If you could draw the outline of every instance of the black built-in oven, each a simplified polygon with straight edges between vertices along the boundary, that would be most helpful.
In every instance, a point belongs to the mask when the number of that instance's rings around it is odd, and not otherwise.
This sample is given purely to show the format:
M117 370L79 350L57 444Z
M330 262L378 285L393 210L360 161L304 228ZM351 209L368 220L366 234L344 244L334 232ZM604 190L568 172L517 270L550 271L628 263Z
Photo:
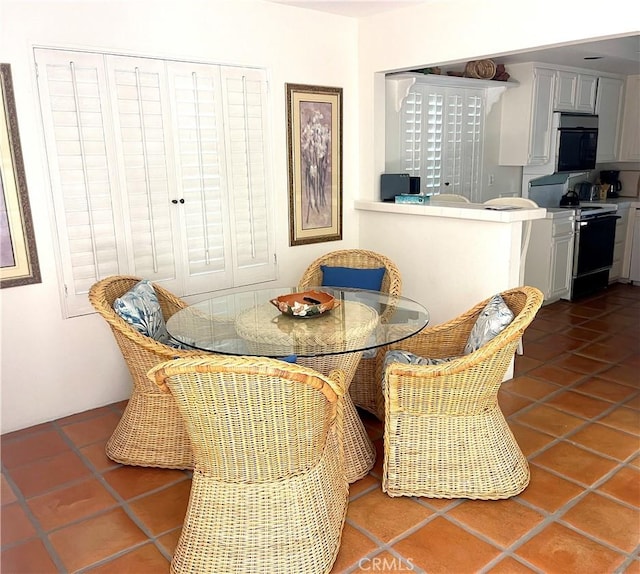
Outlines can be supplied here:
M616 222L619 217L613 213L606 213L590 216L577 210L571 295L571 299L577 298L588 295L608 286L609 272L612 266L615 241L615 234Z
M596 164L596 157L598 134L598 115L559 113L556 156L556 172L577 172L593 170Z

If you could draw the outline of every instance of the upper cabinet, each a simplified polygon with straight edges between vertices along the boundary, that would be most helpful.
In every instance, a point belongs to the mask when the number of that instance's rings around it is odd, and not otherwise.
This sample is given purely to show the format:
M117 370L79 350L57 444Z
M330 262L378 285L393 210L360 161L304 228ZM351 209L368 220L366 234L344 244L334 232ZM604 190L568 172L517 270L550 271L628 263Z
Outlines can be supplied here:
M552 142L551 134L556 75L555 70L527 63L510 66L509 73L520 85L504 94L502 104L502 114L499 155L499 164L504 165L524 166L529 165L543 165L549 162Z
M556 74L555 96L554 107L555 111L563 111L594 114L596 102L596 93L598 81L598 77L594 75L586 74L573 71L559 70Z
M589 113L599 115L597 162L640 161L640 76L629 76L625 82L622 77L613 75L594 75L582 70L561 69L534 62L510 66L508 71L518 83L517 87L508 92L503 96L499 160L499 164L528 167L539 175L552 173L554 167L550 161L555 144L552 126L554 112Z
M625 91L625 102L623 115L619 157L620 161L640 161L640 75L627 77Z
M599 163L616 161L618 157L618 149L619 131L621 123L623 93L624 89L624 83L621 79L605 77L599 77L595 111L599 118L599 123L598 141L596 162Z

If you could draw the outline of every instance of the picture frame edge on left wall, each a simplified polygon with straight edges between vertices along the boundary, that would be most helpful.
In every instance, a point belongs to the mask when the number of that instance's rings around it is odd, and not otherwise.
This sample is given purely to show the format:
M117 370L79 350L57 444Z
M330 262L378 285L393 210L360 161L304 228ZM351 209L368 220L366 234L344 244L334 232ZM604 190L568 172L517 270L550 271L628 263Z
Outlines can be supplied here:
M287 145L289 189L289 206L290 246L342 240L343 214L342 166L343 130L343 105L342 101L343 89L339 87L329 87L301 84L285 83L287 114ZM313 133L316 137L313 143L321 148L328 139L330 153L324 155L328 163L310 166L305 156L305 134ZM317 187L315 194L321 193L326 202L328 192L329 204L315 204L309 187ZM309 221L309 216L312 208L317 212L311 216L317 221ZM320 174L319 181L309 183L312 178ZM303 224L303 215L306 208L306 216ZM324 179L329 171L328 182ZM306 206L302 203L306 197ZM307 148L311 142L306 141Z
M2 205L0 211L1 250L5 251L0 268L0 288L6 288L41 283L41 276L34 231L19 133L16 107L11 70L11 65L7 63L0 63L0 85L2 101L2 107L0 119L0 188ZM11 248L11 264L6 265L6 248Z

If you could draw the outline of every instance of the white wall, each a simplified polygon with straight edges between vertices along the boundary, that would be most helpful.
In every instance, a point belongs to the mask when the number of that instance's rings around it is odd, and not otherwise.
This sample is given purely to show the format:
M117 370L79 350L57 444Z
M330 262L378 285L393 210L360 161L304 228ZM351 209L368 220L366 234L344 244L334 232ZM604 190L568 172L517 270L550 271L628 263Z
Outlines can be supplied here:
M128 396L129 382L121 357L105 324L95 315L65 320L61 319L44 148L38 114L32 51L34 45L97 49L145 55L194 58L212 62L258 65L268 67L272 82L274 150L274 186L277 196L277 245L282 285L296 282L307 262L329 249L356 246L359 240L358 215L352 208L353 198L374 199L378 194L377 182L384 169L384 81L374 73L453 62L586 38L628 33L638 29L626 1L577 1L524 3L505 0L432 2L359 20L251 0L107 1L1 0L0 37L0 61L11 63L24 158L43 279L43 284L6 289L0 291L2 372L2 433L120 400ZM344 190L344 241L289 248L284 82L337 86L344 88L343 180Z
M43 280L41 284L1 290L2 432L7 432L127 398L130 391L129 374L106 323L96 315L63 319L60 305L46 161L40 124L32 48L36 45L99 50L200 60L217 63L262 66L269 70L271 87L274 176L273 183L277 199L276 238L280 273L279 284L295 284L309 261L329 249L357 246L358 228L352 205L358 187L357 30L356 20L257 1L226 0L158 2L148 1L71 2L15 0L1 0L0 61L11 63L26 173ZM343 152L344 216L344 241L289 248L285 82L343 87L344 115Z

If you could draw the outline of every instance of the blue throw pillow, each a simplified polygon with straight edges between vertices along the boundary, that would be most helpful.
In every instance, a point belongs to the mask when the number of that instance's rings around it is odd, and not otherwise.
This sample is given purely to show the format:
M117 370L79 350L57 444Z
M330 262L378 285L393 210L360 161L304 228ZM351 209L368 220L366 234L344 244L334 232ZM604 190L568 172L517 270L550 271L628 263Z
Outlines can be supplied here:
M126 293L114 301L113 307L116 313L126 321L135 329L142 334L150 337L164 344L169 344L170 340L157 296L151 283L146 280L141 280Z
M366 269L343 267L334 267L321 265L321 269L323 274L322 285L327 286L353 288L357 288L376 291L380 292L385 271L385 267Z
M290 363L295 364L297 363L297 355L293 354L291 355L286 356L282 357L279 357L279 360Z

